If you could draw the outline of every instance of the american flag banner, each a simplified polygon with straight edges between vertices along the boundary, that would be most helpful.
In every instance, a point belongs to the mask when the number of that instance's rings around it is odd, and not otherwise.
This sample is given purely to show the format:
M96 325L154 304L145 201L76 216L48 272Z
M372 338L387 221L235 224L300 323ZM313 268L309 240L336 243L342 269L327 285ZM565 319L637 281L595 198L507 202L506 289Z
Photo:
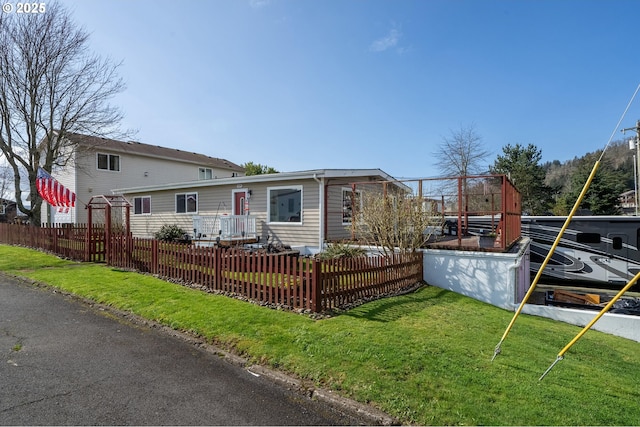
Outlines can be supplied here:
M75 193L67 189L42 168L39 168L37 174L36 185L38 192L42 198L48 202L51 206L68 208L71 207L75 207L76 196Z

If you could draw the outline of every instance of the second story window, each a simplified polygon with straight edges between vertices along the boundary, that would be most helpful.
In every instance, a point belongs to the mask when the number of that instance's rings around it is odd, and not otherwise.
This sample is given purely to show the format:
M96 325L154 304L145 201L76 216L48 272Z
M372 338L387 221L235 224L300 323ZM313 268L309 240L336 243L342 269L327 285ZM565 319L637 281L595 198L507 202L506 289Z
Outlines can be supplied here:
M116 171L120 171L120 156L111 154L97 153L97 168L100 170Z
M213 179L213 173L211 168L199 168L199 179L202 180Z

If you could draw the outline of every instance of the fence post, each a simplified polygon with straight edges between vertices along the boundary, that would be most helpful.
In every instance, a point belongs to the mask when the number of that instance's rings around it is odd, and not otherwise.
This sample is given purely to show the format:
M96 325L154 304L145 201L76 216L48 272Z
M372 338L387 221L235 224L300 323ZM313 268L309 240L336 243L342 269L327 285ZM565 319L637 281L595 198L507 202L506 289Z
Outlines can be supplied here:
M104 245L105 255L107 265L110 265L111 261L112 253L112 243L111 239L112 233L111 207L108 203L105 206L105 241Z
M221 255L222 249L218 247L215 247L213 252L214 258L214 274L213 289L222 289L222 257Z
M133 257L133 236L131 232L127 231L126 234L126 254L125 259L126 265L132 266L134 262Z
M314 258L312 261L311 291L311 310L316 313L320 312L322 308L322 299L321 292L322 288L321 273L321 262Z
M151 270L152 274L158 274L159 268L159 264L158 266L159 260L159 247L158 240L154 239L151 242Z
M58 229L55 224L48 224L49 231L53 234L52 235L51 243L53 247L48 249L55 253L59 253L60 252L58 246Z
M87 222L87 226L85 232L85 250L84 261L86 262L90 261L91 257L91 243L92 223L93 219L92 218L92 205L87 205L88 212L87 213L88 217Z

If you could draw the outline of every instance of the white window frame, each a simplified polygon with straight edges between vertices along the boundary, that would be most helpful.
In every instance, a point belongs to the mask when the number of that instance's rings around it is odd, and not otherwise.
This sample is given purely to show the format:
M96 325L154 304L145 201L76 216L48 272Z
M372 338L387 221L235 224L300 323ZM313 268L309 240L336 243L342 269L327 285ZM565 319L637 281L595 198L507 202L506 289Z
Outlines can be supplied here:
M198 201L198 192L186 192L184 193L175 193L174 197L175 207L175 213L179 215L185 214L189 215L198 213L199 204ZM178 196L185 196L185 201L184 212L178 212ZM195 210L192 211L188 209L188 197L195 197Z
M203 167L199 167L198 174L199 181L200 180L209 180L214 178L213 172L212 168Z
M304 202L303 185L292 185L288 186L267 187L267 224L278 224L294 226L299 226L303 225L303 210ZM299 221L271 221L271 195L272 191L276 191L278 190L290 190L299 191L300 195L300 204Z
M2 215L6 213L6 206L4 202L3 202L1 203L0 204L0 215Z
M120 172L122 169L122 161L121 156L116 154L102 153L98 152L96 155L96 166L97 170L109 172ZM100 156L107 156L107 168L100 168L100 162L99 160ZM113 157L118 159L117 163L118 169L111 169Z
M151 215L151 196L138 196L133 198L134 215ZM136 212L136 200L140 200L141 202L141 212L139 213ZM144 200L148 198L148 203L149 211L147 212L144 211L144 205L145 207Z

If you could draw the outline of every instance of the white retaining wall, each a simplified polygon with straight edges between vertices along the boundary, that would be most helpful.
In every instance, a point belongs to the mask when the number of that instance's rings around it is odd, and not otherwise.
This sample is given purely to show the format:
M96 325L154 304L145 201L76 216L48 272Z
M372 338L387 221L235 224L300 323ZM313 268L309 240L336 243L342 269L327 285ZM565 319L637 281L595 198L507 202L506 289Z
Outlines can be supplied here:
M446 289L479 300L510 311L516 311L530 285L529 239L522 239L515 253L501 253L430 249L424 250L424 280L430 285ZM640 342L640 316L606 313L596 322L592 329ZM521 313L545 317L582 327L589 323L599 312L595 311L529 304L525 304Z
M516 253L475 252L471 251L430 249L424 250L424 279L428 284L449 290L511 311L514 305L521 301L529 286L529 239L523 239Z

